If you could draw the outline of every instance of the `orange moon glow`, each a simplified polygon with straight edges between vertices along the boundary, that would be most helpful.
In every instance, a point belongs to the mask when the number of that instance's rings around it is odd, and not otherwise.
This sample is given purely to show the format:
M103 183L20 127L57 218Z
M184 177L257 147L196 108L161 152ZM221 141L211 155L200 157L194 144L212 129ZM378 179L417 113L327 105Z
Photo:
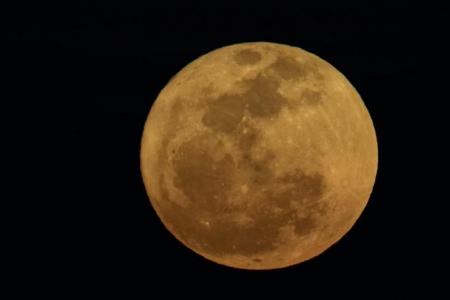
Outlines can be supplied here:
M238 44L221 48L200 57L185 67L165 86L152 106L143 132L141 150L141 169L145 186L152 205L166 228L183 244L202 256L217 263L242 269L275 269L297 264L320 254L341 238L353 225L361 214L370 196L375 180L378 159L376 135L370 116L359 94L344 76L327 62L314 55L299 48L273 43L257 42Z

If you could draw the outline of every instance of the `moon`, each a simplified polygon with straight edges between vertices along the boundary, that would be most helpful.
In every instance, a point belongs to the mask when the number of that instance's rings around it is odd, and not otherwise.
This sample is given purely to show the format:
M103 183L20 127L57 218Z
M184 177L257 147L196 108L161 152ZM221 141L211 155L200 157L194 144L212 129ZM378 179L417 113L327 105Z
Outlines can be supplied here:
M370 115L357 91L337 69L317 56L297 47L267 42L255 42L231 45L209 52L190 63L174 76L162 90L153 104L145 124L141 146L141 170L145 187L151 203L165 227L183 244L208 260L234 268L258 270L283 268L303 262L319 255L344 236L356 222L368 202L376 177L378 158L376 135Z

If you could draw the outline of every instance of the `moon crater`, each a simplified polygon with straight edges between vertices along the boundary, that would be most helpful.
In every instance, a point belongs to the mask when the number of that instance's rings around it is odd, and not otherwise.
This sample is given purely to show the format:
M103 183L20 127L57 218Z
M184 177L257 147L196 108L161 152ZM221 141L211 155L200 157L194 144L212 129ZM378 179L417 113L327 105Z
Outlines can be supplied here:
M254 50L250 49L245 49L238 51L233 57L237 64L242 65L251 65L255 64L260 61L262 57L260 53Z

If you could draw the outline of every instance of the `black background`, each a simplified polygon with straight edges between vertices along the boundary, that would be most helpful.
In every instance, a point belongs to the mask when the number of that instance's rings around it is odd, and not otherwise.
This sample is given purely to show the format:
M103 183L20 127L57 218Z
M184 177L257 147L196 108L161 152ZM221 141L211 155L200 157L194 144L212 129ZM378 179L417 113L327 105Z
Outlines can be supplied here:
M52 296L59 298L97 299L109 297L128 299L158 299L170 297L224 296L257 298L270 295L277 299L292 297L301 299L342 298L371 299L437 299L447 292L444 283L449 283L449 267L445 244L449 234L446 160L448 84L448 74L445 70L448 8L429 3L420 5L402 1L339 3L333 5L292 2L251 3L170 1L113 1L77 3L71 6L66 3L25 3L6 9L7 21L4 48L10 50L7 60L13 64L7 75L4 117L7 121L7 149L12 149L13 175L12 213L7 213L8 257L14 263L10 276L15 297L22 300L25 294ZM361 95L373 119L379 142L379 170L371 200L359 221L341 241L316 259L286 269L258 272L231 269L208 261L193 253L175 240L159 221L147 198L139 169L140 140L144 123L153 101L172 75L197 57L221 46L248 41L269 41L294 45L319 55L345 74Z

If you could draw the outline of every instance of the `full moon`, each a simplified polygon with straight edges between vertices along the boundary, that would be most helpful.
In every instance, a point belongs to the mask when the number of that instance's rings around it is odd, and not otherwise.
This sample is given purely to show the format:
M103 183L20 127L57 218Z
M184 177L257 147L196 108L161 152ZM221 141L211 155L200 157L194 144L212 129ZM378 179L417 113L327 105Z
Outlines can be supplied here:
M150 111L143 132L141 148L141 170L145 187L151 203L165 227L184 245L207 259L223 265L243 269L276 269L298 264L322 253L346 234L359 218L369 199L376 177L378 158L376 135L371 118L359 94L346 78L331 65L317 56L299 48L275 43L255 42L227 46L208 53L191 62L172 78L159 94Z

